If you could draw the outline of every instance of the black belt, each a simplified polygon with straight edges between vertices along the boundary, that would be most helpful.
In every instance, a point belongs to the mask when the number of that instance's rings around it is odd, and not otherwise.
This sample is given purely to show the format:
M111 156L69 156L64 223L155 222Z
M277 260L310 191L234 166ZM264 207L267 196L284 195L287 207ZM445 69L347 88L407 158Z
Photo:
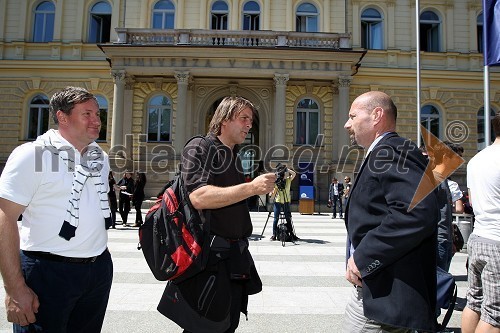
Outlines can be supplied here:
M82 258L74 257L67 257L54 254L49 252L35 251L29 251L23 250L23 253L28 256L33 257L44 259L57 262L71 263L86 264L95 262L101 255L108 251L107 248L103 253L97 256L91 257Z

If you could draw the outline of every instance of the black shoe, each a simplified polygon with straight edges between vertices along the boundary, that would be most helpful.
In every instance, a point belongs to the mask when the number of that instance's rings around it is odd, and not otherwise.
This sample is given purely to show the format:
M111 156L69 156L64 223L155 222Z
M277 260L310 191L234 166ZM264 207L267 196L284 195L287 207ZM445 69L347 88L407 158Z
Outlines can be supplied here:
M296 241L300 239L300 238L295 235L292 236L293 241Z
M270 240L273 241L277 240L275 236L273 236L275 235L271 236Z

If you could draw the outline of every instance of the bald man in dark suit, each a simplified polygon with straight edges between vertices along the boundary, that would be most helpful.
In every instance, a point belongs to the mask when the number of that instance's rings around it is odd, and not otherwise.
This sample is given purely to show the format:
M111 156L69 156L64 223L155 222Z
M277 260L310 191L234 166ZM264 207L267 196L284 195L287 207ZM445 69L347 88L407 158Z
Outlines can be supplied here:
M345 213L345 221L348 233L348 258L345 278L354 286L352 296L347 305L343 332L380 332L403 333L418 331L433 333L436 329L436 228L439 212L434 191L426 196L410 210L410 204L422 178L426 181L431 181L424 173L427 162L415 145L410 140L400 137L395 131L396 127L397 109L390 97L383 92L371 91L356 98L351 107L348 120L344 126L349 133L352 143L365 148L366 154L358 176L351 190Z

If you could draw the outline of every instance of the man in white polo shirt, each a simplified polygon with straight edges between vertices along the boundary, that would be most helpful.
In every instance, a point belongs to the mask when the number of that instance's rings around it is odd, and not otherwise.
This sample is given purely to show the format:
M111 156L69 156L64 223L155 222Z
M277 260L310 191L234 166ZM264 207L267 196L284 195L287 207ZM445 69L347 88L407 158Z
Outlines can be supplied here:
M0 178L0 270L5 284L7 319L14 324L14 332L100 332L102 325L112 283L113 267L111 257L107 249L107 229L111 221L107 197L109 165L108 157L94 141L98 138L101 125L97 100L85 88L67 87L53 95L50 102L50 112L59 130L49 130L34 141L17 147L10 156ZM19 231L17 220L22 213L22 223Z

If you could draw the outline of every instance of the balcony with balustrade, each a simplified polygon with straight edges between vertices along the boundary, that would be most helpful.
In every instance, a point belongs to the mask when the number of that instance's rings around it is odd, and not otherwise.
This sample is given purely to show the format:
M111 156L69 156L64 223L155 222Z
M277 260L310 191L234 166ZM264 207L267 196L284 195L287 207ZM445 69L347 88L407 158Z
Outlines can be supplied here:
M274 31L234 30L219 30L179 29L172 30L150 29L116 28L118 39L116 44L143 45L166 45L189 46L233 47L256 48L277 48L281 47L332 50L347 50L351 49L351 37L349 33L315 33L293 32Z

